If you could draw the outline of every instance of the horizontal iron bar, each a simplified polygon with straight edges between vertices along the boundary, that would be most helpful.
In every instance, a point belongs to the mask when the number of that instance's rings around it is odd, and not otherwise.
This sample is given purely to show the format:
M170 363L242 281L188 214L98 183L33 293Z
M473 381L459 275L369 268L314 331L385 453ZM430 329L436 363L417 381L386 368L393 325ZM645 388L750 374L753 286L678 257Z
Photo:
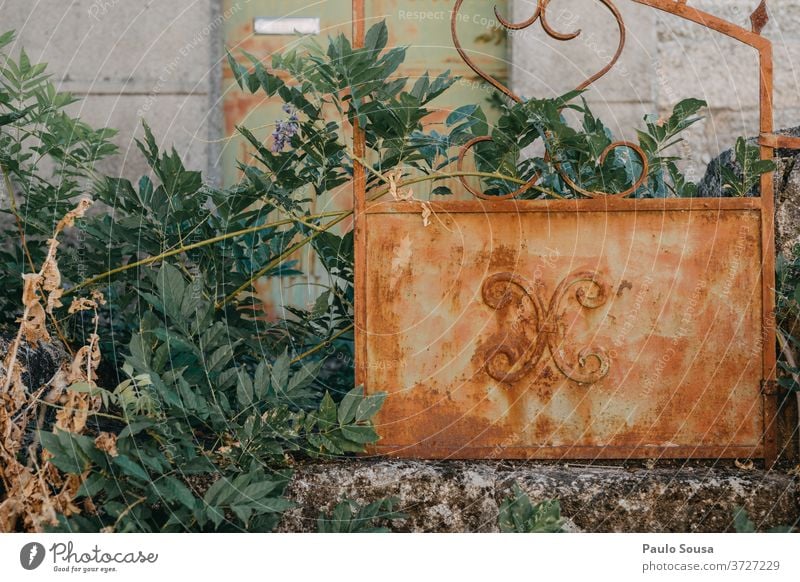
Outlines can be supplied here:
M763 447L760 443L755 445L719 446L628 446L565 446L543 447L478 447L453 445L452 447L444 446L431 446L423 443L419 445L379 445L370 447L370 453L406 458L467 459L535 459L556 460L577 459L622 459L679 458L708 459L763 458Z
M544 212L564 211L569 212L602 212L611 211L624 212L680 210L702 211L751 210L758 211L761 207L761 198L681 198L659 199L587 199L565 200L510 200L496 201L473 200L433 201L428 203L433 212L497 213ZM419 201L401 202L387 200L367 203L366 214L417 214L421 212L421 205Z
M759 138L758 143L763 146L778 149L800 149L800 137L796 137L776 134L772 133L762 133Z

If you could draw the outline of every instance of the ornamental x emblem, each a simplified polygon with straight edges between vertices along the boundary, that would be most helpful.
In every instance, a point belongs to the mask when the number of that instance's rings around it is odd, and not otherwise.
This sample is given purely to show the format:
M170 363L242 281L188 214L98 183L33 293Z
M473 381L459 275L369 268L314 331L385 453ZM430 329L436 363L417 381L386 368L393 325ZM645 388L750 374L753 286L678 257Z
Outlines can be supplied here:
M575 298L582 307L595 310L607 301L609 287L598 272L590 271L577 271L562 279L547 306L540 295L541 287L514 273L502 272L489 276L483 283L482 296L486 305L495 310L507 309L515 303L523 310L520 319L520 325L513 325L511 330L495 336L484 349L485 355L484 369L495 381L514 382L524 377L542 361L546 347L557 368L568 378L582 384L592 384L602 379L609 372L609 359L602 347L590 346L579 351L576 364L571 364L562 346L565 334L562 318L562 303L571 288L575 288ZM514 289L521 293L523 300L516 302ZM536 334L530 338L531 326ZM589 365L590 360L596 361L596 365Z

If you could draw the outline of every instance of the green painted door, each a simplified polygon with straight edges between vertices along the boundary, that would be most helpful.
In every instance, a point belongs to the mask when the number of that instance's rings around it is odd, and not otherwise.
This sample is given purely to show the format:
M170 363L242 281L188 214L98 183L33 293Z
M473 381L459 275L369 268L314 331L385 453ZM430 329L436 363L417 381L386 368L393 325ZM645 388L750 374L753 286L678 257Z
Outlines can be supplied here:
M452 88L432 103L436 110L429 120L440 124L453 109L468 103L483 103L491 121L492 110L485 101L491 94L490 87L476 76L462 61L453 45L450 30L451 13L455 0L366 0L367 25L386 19L390 34L390 45L409 46L407 58L399 73L411 78L411 82L427 71L433 76L449 70L462 78ZM282 52L305 42L299 35L256 34L254 27L255 19L319 18L319 42L325 46L328 37L342 33L351 36L351 0L294 1L278 0L224 0L226 46L235 56L241 49L262 59L269 66L272 54ZM249 151L245 140L236 134L236 125L245 126L267 143L276 120L285 117L279 103L260 94L251 95L237 86L230 70L226 65L223 80L225 136L222 165L225 184L233 184L241 178L236 160L248 159ZM480 0L466 0L458 16L458 31L464 47L481 68L501 80L507 79L506 37L497 32L491 3ZM318 295L317 278L325 279L325 274L309 254L296 256L301 270L311 270L312 276L302 280L282 279L279 285L264 284L258 289L268 316L279 316L282 305L306 306ZM351 190L347 186L317 202L317 212L351 207ZM496 2L501 11L505 9L505 0ZM426 193L417 189L418 195Z

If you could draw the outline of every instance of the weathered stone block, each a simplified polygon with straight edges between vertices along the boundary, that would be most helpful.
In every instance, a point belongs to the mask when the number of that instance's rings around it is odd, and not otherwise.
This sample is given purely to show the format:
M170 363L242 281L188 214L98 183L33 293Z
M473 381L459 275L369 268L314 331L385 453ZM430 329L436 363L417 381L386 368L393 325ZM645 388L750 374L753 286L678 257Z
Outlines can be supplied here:
M798 37L797 31L800 24L800 6L793 0L769 0L767 4L770 20L762 34L776 41ZM750 25L749 17L758 5L761 0L691 0L691 6L748 29ZM666 40L680 38L688 40L707 39L718 35L699 25L665 13L658 13L658 34L659 40Z
M684 98L691 97L705 99L712 108L728 108L736 110L758 106L759 86L758 56L756 50L724 37L716 37L709 40L700 40L692 42L664 41L659 43L657 64L655 63L657 87L657 102L663 106L669 106Z
M280 531L316 531L316 520L321 510L328 511L344 497L364 503L388 496L400 497L400 507L409 517L394 524L395 530L416 532L498 532L497 518L500 505L516 482L534 502L554 498L559 500L570 527L589 532L718 532L731 530L735 508L742 506L760 530L797 523L800 518L797 482L781 472L744 471L719 463L712 465L671 463L663 468L494 462L362 460L299 466L287 493L300 506L284 515Z

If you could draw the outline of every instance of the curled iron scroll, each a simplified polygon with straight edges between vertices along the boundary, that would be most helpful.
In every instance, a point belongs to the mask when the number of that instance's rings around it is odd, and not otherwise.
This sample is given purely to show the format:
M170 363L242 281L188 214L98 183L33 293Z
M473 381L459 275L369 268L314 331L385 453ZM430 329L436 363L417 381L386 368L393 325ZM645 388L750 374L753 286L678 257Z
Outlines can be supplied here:
M609 285L599 273L592 271L576 271L561 281L546 307L536 285L518 274L507 272L496 273L485 280L482 287L482 296L485 304L496 311L506 309L513 300L512 288L517 288L532 306L532 311L524 317L537 330L533 340L524 332L507 332L492 339L484 350L484 369L493 379L503 382L516 382L532 371L542 359L545 349L549 349L554 364L565 377L582 384L594 384L607 375L610 367L609 357L603 348L598 346L589 346L580 350L577 355L577 362L571 364L562 347L565 334L561 320L562 304L570 289L576 286L575 297L579 305L587 309L596 309L606 303L609 293ZM589 360L597 361L595 367L589 367Z
M592 198L606 196L625 197L635 192L645 182L649 170L647 157L639 146L630 142L618 141L609 145L602 154L599 160L601 165L610 152L621 147L627 147L634 151L639 158L642 166L641 174L634 184L622 192L614 193L587 190L576 184L563 169L559 163L553 164L556 170L567 185L580 195ZM555 30L547 19L547 10L552 0L537 0L534 12L528 19L515 23L502 16L496 5L494 10L497 21L508 30L520 30L530 27L538 21L546 34L553 39L560 41L569 41L581 35L581 30L564 33ZM523 100L502 83L479 67L464 49L458 37L457 24L464 0L457 0L451 15L451 32L455 48L466 64L478 75L509 98L520 104ZM607 64L576 87L579 91L586 88L609 72L620 58L626 39L626 28L620 12L611 0L595 0L600 3L613 15L619 30L619 39L616 51ZM460 176L459 180L467 191L479 198L489 200L502 200L514 198L524 193L536 184L542 175L538 173L518 189L503 195L489 195L469 185L465 176ZM490 136L481 136L472 139L462 147L458 157L457 168L459 172L463 171L463 164L466 153L479 143L493 140Z

